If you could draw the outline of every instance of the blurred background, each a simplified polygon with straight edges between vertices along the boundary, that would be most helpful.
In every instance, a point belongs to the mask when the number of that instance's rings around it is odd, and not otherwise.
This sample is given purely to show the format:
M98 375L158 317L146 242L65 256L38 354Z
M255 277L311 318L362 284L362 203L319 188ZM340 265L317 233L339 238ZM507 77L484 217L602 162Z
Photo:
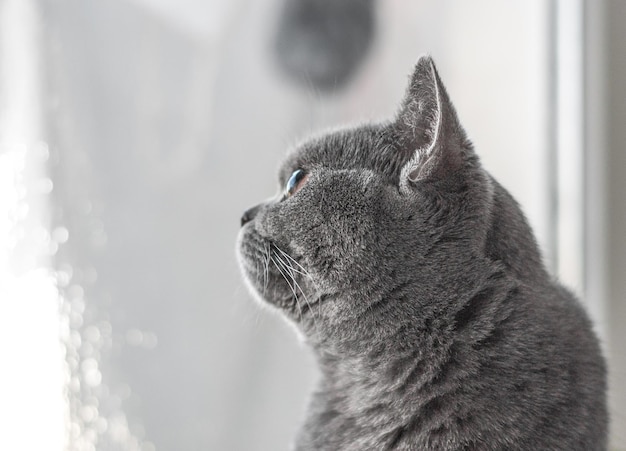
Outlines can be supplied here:
M626 2L618 0L455 0L343 0L0 0L0 450L181 450L287 450L302 418L316 375L313 359L283 319L252 302L241 282L234 252L241 212L278 191L275 170L288 149L311 132L331 126L388 118L394 114L418 56L431 53L483 164L517 197L531 221L552 272L582 297L598 328L611 369L612 449L626 449L626 200L626 151Z

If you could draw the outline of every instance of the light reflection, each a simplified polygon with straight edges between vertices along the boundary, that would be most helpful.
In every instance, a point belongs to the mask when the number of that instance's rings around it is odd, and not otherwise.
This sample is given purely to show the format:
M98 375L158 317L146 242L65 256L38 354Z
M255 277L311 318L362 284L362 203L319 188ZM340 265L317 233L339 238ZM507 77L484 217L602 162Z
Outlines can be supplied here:
M60 270L55 273L57 286L60 287L64 287L68 285L71 278L71 273L68 272L63 270Z
M82 284L95 284L98 272L92 267L79 271L67 263L61 263L56 270L52 270L51 258L69 239L69 230L61 224L50 230L47 226L41 197L52 190L52 182L46 178L35 181L31 190L27 189L29 179L23 174L29 169L25 161L34 156L47 161L49 153L46 143L39 143L31 150L21 146L0 153L0 301L10 300L1 304L0 326L4 339L0 341L0 354L3 364L3 382L0 386L0 425L13 424L17 426L0 435L0 449L22 450L43 449L77 451L97 450L100 444L107 443L129 451L153 450L155 445L143 441L145 430L141 424L134 424L132 433L122 408L123 401L131 396L129 385L122 385L117 395L104 385L99 363L101 350L111 350L113 330L110 322L104 320L85 325L86 293ZM126 336L129 344L151 349L157 345L156 334L133 329ZM103 245L105 233L101 222L96 222L95 233ZM100 411L100 399L106 400L107 411ZM32 434L30 429L36 426L38 434Z
M94 421L97 417L98 415L98 411L96 407L92 406L85 406L81 408L80 412L80 416L82 420L86 423L90 423Z
M0 155L0 301L10 300L2 304L3 313L0 317L0 329L5 339L0 340L0 353L3 362L3 382L0 386L0 425L18 425L0 435L0 449L22 450L41 449L77 451L97 450L100 443L131 451L155 450L153 443L143 441L145 430L141 424L134 424L132 433L122 408L123 401L131 396L131 388L124 383L116 395L104 384L99 362L101 350L111 350L113 331L110 322L103 320L85 325L86 294L83 284L92 285L97 281L97 271L92 266L80 271L67 263L61 263L52 271L51 257L69 240L69 229L59 224L51 232L46 223L44 201L39 197L51 192L54 183L48 178L30 180L25 174L29 167L25 162L34 159L45 161L50 157L46 143L39 142L30 150L24 146L5 148ZM129 344L151 349L157 345L156 334L133 329L125 336ZM95 221L94 242L104 246L106 238L102 221ZM106 410L100 410L101 399L105 400ZM38 434L32 434L30 429L36 425ZM32 181L32 190L25 186Z
M101 434L103 434L107 431L108 427L108 423L106 419L102 417L98 417L95 422L95 426L97 431Z
M156 334L152 332L145 332L143 336L142 346L147 349L153 349L157 346L158 342L158 340Z
M0 156L0 297L2 312L0 316L0 353L2 357L3 377L0 386L0 426L3 432L0 436L0 449L62 449L64 430L63 423L66 406L63 399L63 379L62 358L64 351L59 340L58 305L59 294L56 285L56 279L49 269L47 247L49 236L44 226L45 210L41 205L41 200L28 192L26 185L35 181L40 168L32 168L26 173L26 162L29 156L25 145L4 147ZM31 428L37 428L37 434L31 434Z
M82 346L80 351L82 356L98 356L99 353L97 351L92 343L88 341L83 340Z
M83 330L83 337L87 340L91 342L96 343L100 341L101 335L100 330L94 325L90 325Z
M93 322L93 316L84 316L87 303L85 288L97 281L97 271L92 267L78 269L58 256L58 251L70 241L70 230L62 222L62 215L51 206L55 185L48 172L48 163L59 164L58 152L51 153L49 145L40 138L43 129L40 56L41 37L40 14L35 0L7 0L0 3L0 164L0 364L2 371L0 382L0 451L88 451L100 449L122 449L126 451L154 451L154 446L137 438L131 431L122 407L122 399L131 396L130 386L122 386L122 398L104 384L100 363L102 351L112 349L113 329L104 314ZM95 215L102 209L88 201L76 210L84 220L93 222L92 244L103 247L107 241L104 225ZM156 343L156 336L147 334L148 343ZM137 431L144 435L143 427L137 424Z
M98 386L101 382L102 376L99 370L97 361L93 358L88 358L82 362L81 368L83 372L83 379L88 386L94 387Z
M44 141L38 141L33 145L31 150L33 157L38 160L42 163L46 163L50 155L48 143Z
M146 331L142 331L134 328L128 330L125 335L126 343L131 346L136 347L142 347L146 349L153 349L157 346L158 342L157 336L154 332Z
M125 335L126 341L130 346L139 346L142 344L143 338L143 333L137 329L131 329L127 331Z
M52 233L52 239L56 242L60 244L63 244L67 242L69 238L69 232L67 228L62 226L58 226L60 227L56 227Z
M29 150L26 146L4 147L0 157L0 301L9 300L2 303L0 353L3 365L3 379L0 385L0 426L10 424L0 435L0 449L29 451L36 449L78 451L96 450L101 443L132 451L140 450L141 441L131 432L122 409L122 398L130 397L130 387L122 385L121 396L112 395L108 387L104 386L99 361L101 349L111 349L112 325L106 320L84 326L86 305L85 290L81 283L94 284L98 274L93 267L80 272L67 263L61 263L56 270L52 270L51 258L69 239L69 231L64 225L57 225L51 233L47 223L45 195L54 188L50 179L37 177L27 163L37 159L44 161L50 156L47 144L39 142ZM99 410L100 397L107 400L108 412ZM156 342L154 334L146 334L148 343ZM137 425L137 431L144 435L143 426ZM107 415L114 418L112 430ZM100 232L105 233L100 222ZM38 434L31 434L35 427Z
M72 284L67 290L67 294L70 299L75 300L82 306L80 313L81 315L84 311L84 290L82 286L76 284Z
M48 178L45 178L40 180L36 183L34 187L35 191L36 191L42 194L48 194L52 192L54 186L52 180Z
M13 451L43 449L57 451L63 450L66 440L64 423L67 416L67 404L63 396L64 377L63 360L64 350L59 340L59 295L51 265L46 233L49 212L46 199L41 196L41 190L49 192L53 189L42 162L47 158L47 144L37 140L41 129L38 42L39 25L36 6L30 0L7 0L0 3L0 96L2 102L0 114L0 237L0 364L3 368L0 386L0 449Z
M79 298L72 298L68 305L70 308L68 313L72 313L78 315L83 315L85 308L85 304L84 299L79 297ZM66 301L69 297L68 294L67 296L66 294Z
M143 441L144 427L138 423L133 423L132 431L123 409L123 402L131 396L131 389L126 383L112 389L105 383L100 365L102 354L112 349L113 329L104 312L99 312L88 301L89 291L86 287L97 282L97 270L92 267L81 269L74 267L67 262L59 263L54 275L63 296L63 303L61 307L66 350L67 393L70 404L71 431L69 442L69 451L81 451L93 449L122 449L130 451L141 451L144 443L150 444L146 449L154 449L153 444ZM51 240L63 244L69 240L69 231L63 226L56 226L51 235ZM156 335L150 332L146 333L136 330L129 335L143 343L147 339L147 343L152 346L156 346ZM89 318L100 317L101 320L86 322L87 314ZM94 221L96 225L102 226L102 222Z
M29 205L25 203L22 202L17 206L15 214L15 218L16 222L20 222L26 220L28 216L29 210ZM23 233L23 229L22 228L18 229Z
M57 251L58 251L59 247L58 243L54 242L55 241L50 241L48 244L48 253L51 257L52 256L56 255Z

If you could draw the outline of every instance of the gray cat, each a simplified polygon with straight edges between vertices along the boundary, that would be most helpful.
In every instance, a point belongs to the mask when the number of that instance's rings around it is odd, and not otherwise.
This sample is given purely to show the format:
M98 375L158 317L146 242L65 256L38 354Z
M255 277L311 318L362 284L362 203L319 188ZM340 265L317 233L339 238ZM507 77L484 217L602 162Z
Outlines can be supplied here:
M297 326L317 357L322 376L296 441L296 450L601 450L607 448L606 366L587 314L571 293L552 279L544 267L533 234L514 198L481 167L430 58L420 58L397 117L388 123L366 125L334 132L308 141L289 155L279 171L283 194L244 213L238 246L241 268L254 295L280 310Z

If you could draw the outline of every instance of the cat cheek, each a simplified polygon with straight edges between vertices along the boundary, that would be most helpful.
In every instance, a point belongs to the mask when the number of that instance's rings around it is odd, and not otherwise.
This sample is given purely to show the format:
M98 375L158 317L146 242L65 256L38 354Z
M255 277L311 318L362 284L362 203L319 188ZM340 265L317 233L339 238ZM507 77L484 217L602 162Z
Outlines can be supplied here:
M288 243L304 232L308 228L307 223L309 222L310 214L303 202L295 199L290 199L288 205L284 202L270 206L257 217L255 227L260 234L270 240L281 243Z

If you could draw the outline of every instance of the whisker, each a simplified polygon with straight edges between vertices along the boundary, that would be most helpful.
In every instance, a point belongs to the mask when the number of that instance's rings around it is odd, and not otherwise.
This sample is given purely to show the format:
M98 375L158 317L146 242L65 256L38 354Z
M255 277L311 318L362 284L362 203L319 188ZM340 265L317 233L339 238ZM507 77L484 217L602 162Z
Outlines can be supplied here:
M278 254L275 253L276 261L280 263L283 267L289 274L293 282L295 287L301 292L306 304L310 310L312 310L312 306L308 299L307 295L299 284L296 280L294 274L295 269L281 258ZM317 323L317 320L313 314L313 321L316 329L319 330ZM300 315L302 318L302 310Z
M275 254L274 255L274 259L276 263L280 264L280 265L285 272L287 274L288 274L291 279L293 283L293 288L295 289L296 287L302 292L301 288L297 283L293 274L293 269L282 260L279 255Z
M297 265L302 271L298 271L290 265L294 271L307 277L315 288L315 290L319 292L320 290L318 286L313 278L307 270L296 260L290 255L278 247L277 245L273 244L273 247L281 253L285 257L289 260ZM321 302L317 302L318 304L318 313L321 317ZM308 299L306 299L310 309L311 307L308 301ZM303 290L300 288L301 292Z
M297 272L308 277L313 284L316 288L317 290L317 286L314 281L313 278L307 270L296 260L290 255L278 247L276 246L274 247L284 256L289 260L294 263L299 267L301 271L302 272L298 271Z
M275 266L278 270L281 275L287 283L294 297L294 299L298 308L300 317L302 317L302 309L299 302L296 290L295 291L295 286L292 286L283 270L278 263L274 256L278 256L275 253L273 257L272 255L270 255L270 259L271 261Z
M269 270L270 256L270 252L271 248L269 243L266 242L264 246L264 253L263 253L265 268L264 266L263 281L263 291L266 295L269 282Z

